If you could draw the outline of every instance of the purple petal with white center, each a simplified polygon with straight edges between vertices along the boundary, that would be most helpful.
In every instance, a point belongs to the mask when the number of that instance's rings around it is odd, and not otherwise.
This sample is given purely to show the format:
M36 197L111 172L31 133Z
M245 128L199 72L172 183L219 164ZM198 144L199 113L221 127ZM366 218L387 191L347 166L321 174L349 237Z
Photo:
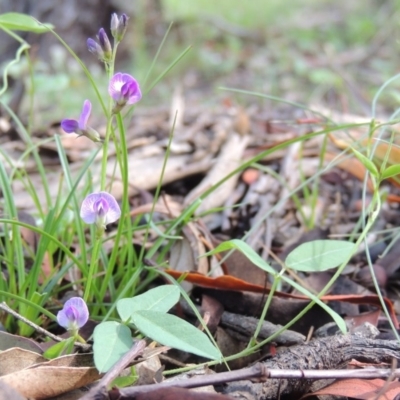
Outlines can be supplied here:
M57 320L59 325L67 329L78 329L84 326L88 320L89 316L89 312L87 306L85 302L82 298L78 297L73 297L67 301L64 305L63 309L58 312L57 316Z
M61 121L61 126L63 130L67 133L76 133L79 129L79 124L77 120L71 119L65 119Z
M123 74L121 73L116 73L110 80L108 89L109 93L109 94L114 100L118 102L122 99L121 93L121 89L125 82L122 79Z
M118 103L124 103L133 104L140 100L142 96L138 82L134 79L131 75L123 73L116 73L111 79L109 83L109 88L108 88L110 96Z
M104 225L117 221L120 218L121 212L120 208L115 198L110 194L106 192L102 191L103 192L93 193L88 195L84 200L81 207L80 214L81 218L87 223L90 224L95 223L99 218L104 219Z
M87 123L91 113L92 106L90 101L89 100L85 100L83 106L81 114L79 120L79 128L82 130L86 130L87 127Z

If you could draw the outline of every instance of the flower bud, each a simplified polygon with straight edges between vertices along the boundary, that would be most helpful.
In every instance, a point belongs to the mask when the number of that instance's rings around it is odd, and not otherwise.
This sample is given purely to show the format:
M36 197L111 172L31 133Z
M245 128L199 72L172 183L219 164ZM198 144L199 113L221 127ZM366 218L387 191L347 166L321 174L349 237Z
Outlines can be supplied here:
M97 37L99 41L101 49L102 48L104 61L108 62L111 61L112 57L112 49L111 44L107 35L104 29L102 28L101 28L98 33Z
M87 45L88 51L95 55L102 61L104 60L104 53L101 47L94 39L90 38L88 38L87 41Z
M116 37L119 24L119 19L117 14L115 13L113 13L111 18L111 22L110 27L111 33L114 38Z
M111 20L111 32L116 42L120 42L123 38L127 29L127 26L128 18L126 14L123 14L118 18L117 14L113 13Z

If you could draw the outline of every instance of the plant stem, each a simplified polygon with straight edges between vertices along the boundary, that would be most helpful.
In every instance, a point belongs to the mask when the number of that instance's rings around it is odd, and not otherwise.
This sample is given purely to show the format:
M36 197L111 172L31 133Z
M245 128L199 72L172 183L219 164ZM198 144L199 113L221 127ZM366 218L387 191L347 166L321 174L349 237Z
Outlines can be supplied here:
M102 243L102 239L101 236L96 233L96 237L94 246L93 251L91 256L91 260L88 274L87 279L87 281L84 293L84 301L87 302L89 301L91 286L92 286L93 276L97 275L97 272L99 255ZM102 299L98 299L99 301Z

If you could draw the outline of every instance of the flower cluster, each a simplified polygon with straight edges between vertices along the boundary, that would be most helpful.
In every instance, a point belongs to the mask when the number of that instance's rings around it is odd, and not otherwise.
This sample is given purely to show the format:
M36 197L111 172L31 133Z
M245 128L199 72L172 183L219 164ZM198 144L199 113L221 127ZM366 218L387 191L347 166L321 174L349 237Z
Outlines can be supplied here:
M114 101L113 114L120 112L125 105L131 105L137 103L142 97L142 95L139 84L130 74L118 72L111 77L109 82L108 89L109 94ZM99 133L87 124L93 107L89 100L85 100L83 106L79 119L62 119L61 126L66 133L75 133L81 136L85 136L95 142L102 142ZM89 51L98 56L98 58L106 63L113 63L113 48L105 30L101 28L98 33L96 41L90 37L87 41L87 46ZM114 38L114 48L122 39L127 28L128 17L124 14L119 17L114 13L111 19L111 32Z
M86 223L91 224L95 223L98 227L100 231L105 229L106 225L116 221L120 218L121 212L119 205L113 196L107 192L101 191L101 192L89 194L84 200L81 207L80 216ZM126 73L117 72L111 77L108 87L108 93L114 101L113 114L120 112L125 105L131 105L136 103L141 99L142 95L139 84L136 79ZM87 124L92 110L92 105L89 100L85 100L83 106L79 119L62 119L61 126L66 133L75 133L79 136L85 136L96 142L103 142L97 131ZM88 50L98 56L99 59L107 63L113 62L113 48L105 30L101 28L98 33L96 41L90 37L87 41ZM128 17L124 14L119 17L114 13L111 19L111 32L114 39L114 47L122 40L127 28Z

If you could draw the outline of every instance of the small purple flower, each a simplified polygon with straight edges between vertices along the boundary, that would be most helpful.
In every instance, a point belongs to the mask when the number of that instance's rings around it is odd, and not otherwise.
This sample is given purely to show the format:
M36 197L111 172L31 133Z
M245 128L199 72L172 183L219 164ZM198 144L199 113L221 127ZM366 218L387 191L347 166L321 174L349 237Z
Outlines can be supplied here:
M61 326L68 330L77 332L80 328L84 326L88 320L89 316L89 312L87 306L85 302L82 298L78 297L73 297L65 302L63 309L58 312L57 316L57 320L60 326Z
M116 221L120 218L121 212L120 208L115 198L110 194L106 192L102 191L101 192L89 194L84 200L81 207L80 214L85 223L90 224L95 223L101 227L104 227L108 224L112 223Z
M63 130L67 133L75 133L81 136L86 136L95 142L101 142L101 139L97 131L87 125L88 120L90 116L92 107L90 100L85 100L83 106L81 114L79 120L71 119L65 119L61 121L61 126Z
M125 104L133 104L139 101L142 96L140 88L138 83L131 75L124 73L117 72L110 80L108 90L111 97L115 100L116 104L116 112L120 111Z

